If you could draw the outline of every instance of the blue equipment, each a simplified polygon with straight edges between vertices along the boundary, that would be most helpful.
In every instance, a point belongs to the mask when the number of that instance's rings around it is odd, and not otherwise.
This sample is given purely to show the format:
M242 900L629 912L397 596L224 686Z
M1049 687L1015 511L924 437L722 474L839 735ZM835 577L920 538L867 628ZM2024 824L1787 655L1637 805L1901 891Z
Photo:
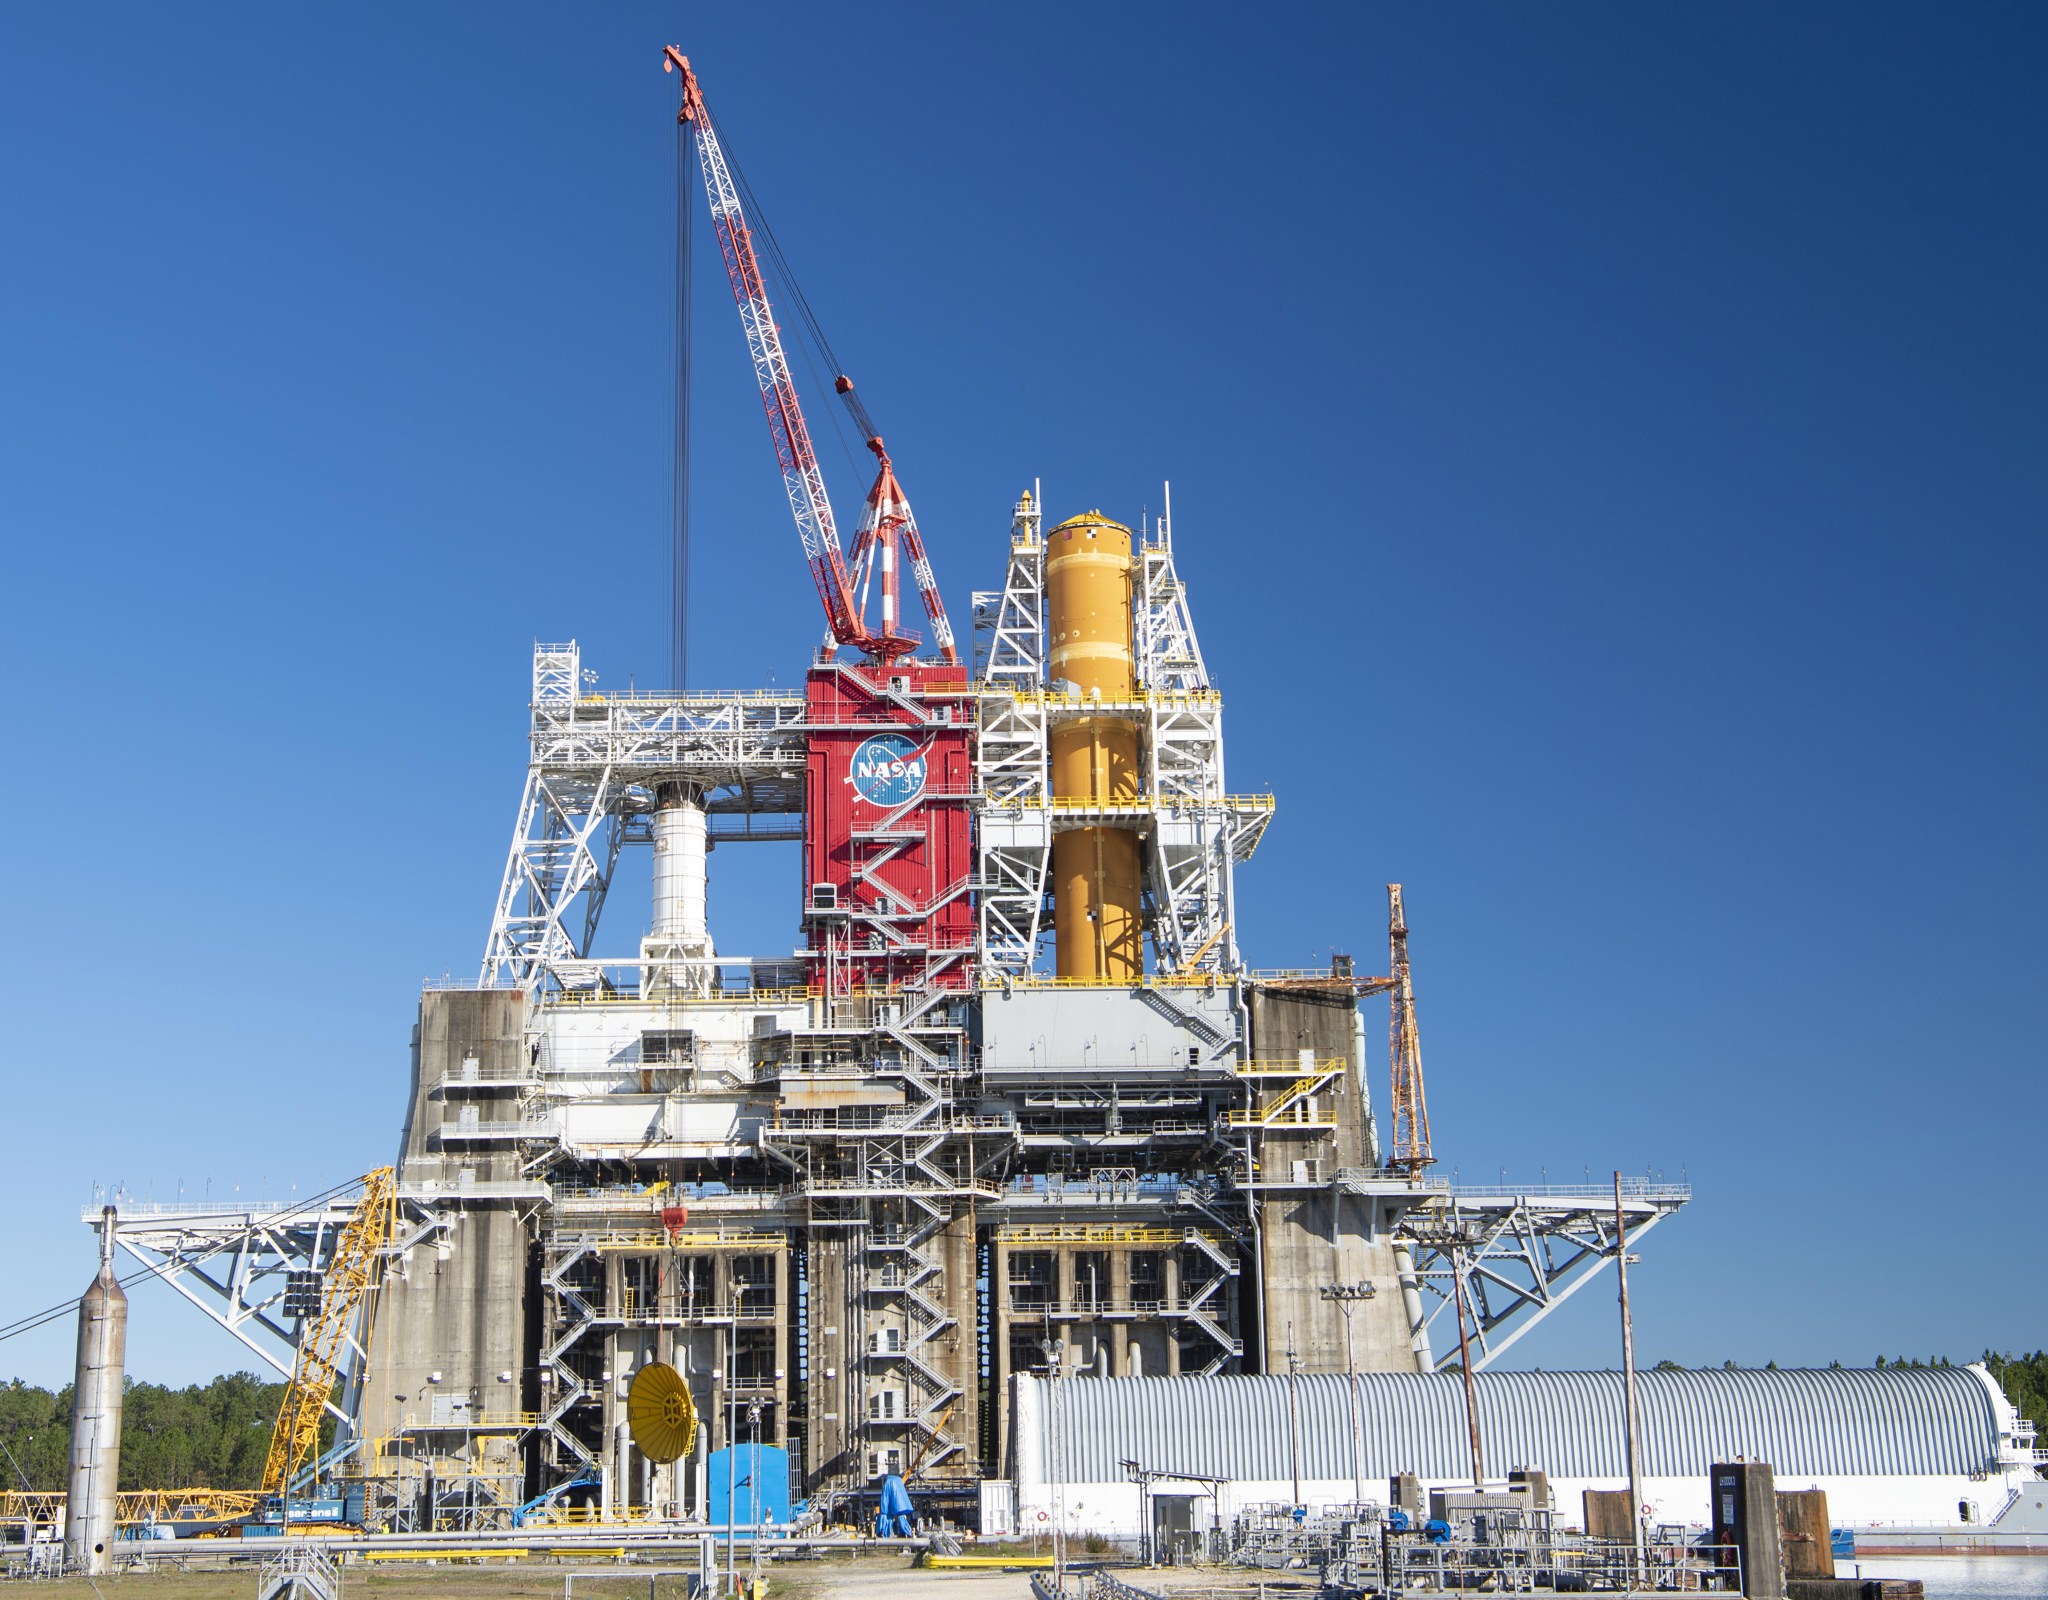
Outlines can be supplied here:
M590 1474L559 1484L520 1506L513 1515L514 1527L524 1527L536 1513L551 1508L574 1492L581 1490L595 1494L601 1492L601 1483L596 1475Z
M707 1463L708 1525L715 1528L730 1524L739 1529L757 1529L769 1524L787 1525L791 1520L789 1451L782 1447L754 1444L742 1444L710 1453ZM728 1520L728 1500L732 1511Z

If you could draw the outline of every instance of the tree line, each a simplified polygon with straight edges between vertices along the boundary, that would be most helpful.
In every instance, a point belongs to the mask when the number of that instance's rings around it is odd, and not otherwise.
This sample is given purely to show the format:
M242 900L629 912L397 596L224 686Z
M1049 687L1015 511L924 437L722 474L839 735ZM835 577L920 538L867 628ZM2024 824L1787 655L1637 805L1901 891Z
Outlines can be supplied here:
M120 1479L122 1490L184 1487L257 1488L285 1386L243 1372L218 1376L206 1385L176 1389L129 1379L125 1386ZM60 1490L66 1487L73 1388L69 1384L52 1392L15 1379L0 1382L0 1487ZM2014 1355L1986 1352L1981 1358L2020 1413L2048 1439L2048 1351ZM1879 1358L1876 1367L1948 1366L1948 1359ZM322 1449L332 1442L332 1418L323 1426Z
M287 1386L243 1372L219 1376L207 1384L179 1389L129 1379L125 1385L119 1482L121 1490L182 1487L253 1488L259 1485L273 1426ZM66 1488L73 1386L50 1391L15 1379L0 1384L0 1487L46 1490Z

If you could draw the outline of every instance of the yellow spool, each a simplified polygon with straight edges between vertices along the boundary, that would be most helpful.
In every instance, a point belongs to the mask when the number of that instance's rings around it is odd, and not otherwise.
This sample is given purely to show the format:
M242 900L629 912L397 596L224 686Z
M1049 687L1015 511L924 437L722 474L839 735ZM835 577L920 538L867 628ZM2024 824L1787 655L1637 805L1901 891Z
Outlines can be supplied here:
M688 1454L694 1444L698 1424L696 1410L685 1379L672 1365L657 1362L644 1365L634 1376L627 1396L627 1415L633 1440L647 1460L664 1465Z

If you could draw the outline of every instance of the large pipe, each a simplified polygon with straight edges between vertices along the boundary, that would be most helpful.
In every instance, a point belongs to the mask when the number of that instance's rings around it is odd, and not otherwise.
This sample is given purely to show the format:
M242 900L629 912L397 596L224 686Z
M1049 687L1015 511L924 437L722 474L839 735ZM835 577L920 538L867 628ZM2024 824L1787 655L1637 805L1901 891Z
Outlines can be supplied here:
M654 848L651 932L642 942L643 996L679 995L701 996L715 991L714 950L707 921L707 818L700 791L688 783L666 782L659 785L650 829Z
M113 1566L123 1396L127 1299L112 1266L116 1208L104 1207L100 1231L100 1264L96 1277L79 1301L79 1336L75 1378L66 1533L66 1556L74 1569L89 1575L106 1574Z
M652 933L659 938L683 939L704 937L707 932L707 817L698 794L687 786L663 784L659 792L659 808L651 819L654 851Z
M1060 523L1047 537L1046 584L1050 641L1049 677L1094 701L1129 702L1137 695L1133 626L1133 563L1131 531L1096 511ZM1138 832L1128 826L1090 825L1056 833L1052 853L1056 972L1062 977L1105 982L1130 981L1143 973L1142 864ZM1126 711L1066 719L1053 727L1048 745L1053 799L1096 808L1135 803L1142 795L1138 727Z
M1411 1345L1417 1364L1417 1370L1425 1373L1434 1370L1434 1359L1421 1297L1420 1282L1410 1246L1405 1242L1396 1241L1393 1251L1395 1268L1401 1291L1404 1314L1409 1326Z

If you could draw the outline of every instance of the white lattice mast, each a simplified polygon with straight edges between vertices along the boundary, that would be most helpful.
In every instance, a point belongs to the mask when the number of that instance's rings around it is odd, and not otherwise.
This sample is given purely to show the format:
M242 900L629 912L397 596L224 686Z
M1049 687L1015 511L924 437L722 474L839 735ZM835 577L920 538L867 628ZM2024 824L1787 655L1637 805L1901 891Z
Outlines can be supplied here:
M984 980L1029 974L1042 927L1052 829L1048 805L1048 725L1044 686L1046 650L1042 510L1037 494L1027 491L1014 506L1003 591L978 593L973 596L981 700L976 752L977 776L982 798L977 814L979 964Z
M532 686L533 752L478 982L485 987L508 983L531 988L554 966L585 954L595 929L622 844L614 808L615 794L609 767L581 770L550 766L542 754L542 728L573 717L581 683L580 651L573 643L535 646Z
M1162 968L1179 972L1235 972L1242 966L1234 935L1234 864L1250 856L1272 812L1270 799L1236 800L1228 795L1224 779L1223 704L1210 682L1173 554L1170 484L1163 487L1163 510L1147 533L1139 552L1134 618L1137 679L1146 707L1145 783L1157 815L1151 838L1152 942Z
M1176 574L1172 542L1170 483L1163 486L1163 507L1142 547L1140 579L1135 618L1137 654L1141 685L1148 689L1181 692L1199 692L1211 689L1187 603L1186 590Z

